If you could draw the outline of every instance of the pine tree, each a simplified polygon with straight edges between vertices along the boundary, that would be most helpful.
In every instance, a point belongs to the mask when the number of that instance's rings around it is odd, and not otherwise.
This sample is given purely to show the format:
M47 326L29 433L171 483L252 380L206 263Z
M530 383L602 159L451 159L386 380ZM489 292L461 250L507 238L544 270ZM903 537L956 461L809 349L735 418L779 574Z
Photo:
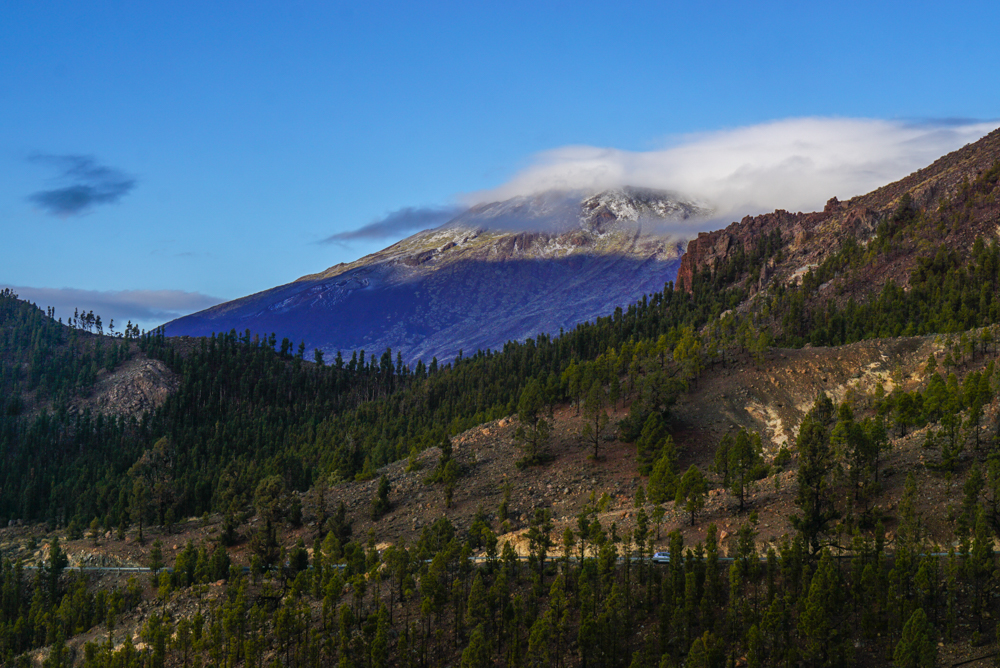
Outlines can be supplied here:
M977 632L982 632L982 622L986 608L986 601L988 594L988 584L994 576L996 568L996 563L993 552L993 536L987 525L984 511L981 506L977 511L974 527L973 542L966 566L972 586L972 613L977 620Z
M923 610L919 607L913 613L904 626L901 638L895 649L893 656L894 665L898 668L933 668L937 661L937 646L934 640L934 631Z
M372 502L372 519L377 520L384 516L390 510L391 506L389 499L390 489L390 484L387 475L383 474L380 479L376 497Z
M68 565L69 561L67 555L61 548L58 537L53 537L49 545L48 556L45 573L48 579L49 587L49 600L53 606L59 599L59 580L63 572Z
M479 624L473 631L470 637L469 643L463 652L461 656L460 668L487 668L491 666L489 645L486 639L486 635L483 624Z
M481 573L477 572L472 584L468 598L465 611L466 623L469 627L475 628L481 625L485 625L489 619L489 602L487 596L487 591Z
M609 419L606 411L607 397L602 384L599 380L594 380L586 393L583 408L585 422L582 432L583 441L593 446L592 460L599 460L599 449L600 441L607 426Z
M371 644L370 655L372 668L386 668L390 665L388 660L389 656L388 639L389 629L388 612L385 604L381 604L377 615L376 632Z
M533 378L528 383L522 391L517 405L519 426L515 433L515 440L521 447L524 455L521 461L525 464L530 465L544 462L547 458L545 447L549 439L551 426L545 415L545 402L540 382Z
M636 441L636 456L641 474L648 475L657 461L661 458L661 451L670 437L665 423L659 413L651 413L644 423L639 437ZM672 452L673 457L676 458L676 452Z
M157 538L153 543L149 555L149 569L155 574L164 567L164 563L162 549L162 542Z
M702 472L694 465L692 465L682 477L678 485L675 498L675 502L678 506L682 504L691 517L691 526L695 526L695 514L704 507L707 493L707 484Z
M710 632L706 631L701 637L696 638L692 644L686 660L684 664L685 668L723 668L725 664L725 648L720 639Z
M833 505L832 478L836 465L835 453L829 439L829 426L832 421L833 404L826 395L821 395L803 421L796 442L799 458L797 505L803 510L802 515L792 517L793 526L800 531L814 554L820 551L820 538L827 530L829 524L840 515Z
M528 650L525 665L537 668L548 668L553 664L550 649L550 641L553 631L552 626L551 612L549 611L537 618L531 628L529 634Z
M729 489L739 500L739 512L744 511L746 494L753 481L753 476L755 472L762 463L762 449L760 435L756 433L752 434L741 428L732 441L727 453L728 463L727 471L730 476Z
M838 571L828 550L824 550L817 569L812 578L805 601L803 612L799 619L799 631L805 642L803 658L809 666L845 665L846 639L839 633L843 588Z
M672 439L668 436L661 450L661 455L656 461L650 474L647 490L647 498L654 503L662 503L673 499L675 495L678 481L676 470L676 453Z

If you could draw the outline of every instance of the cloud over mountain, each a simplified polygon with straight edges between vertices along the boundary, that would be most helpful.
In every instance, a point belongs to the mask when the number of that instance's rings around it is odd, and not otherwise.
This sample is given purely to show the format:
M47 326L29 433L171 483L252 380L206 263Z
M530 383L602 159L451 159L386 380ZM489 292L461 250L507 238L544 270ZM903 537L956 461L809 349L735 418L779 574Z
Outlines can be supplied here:
M956 119L920 122L835 118L796 118L709 133L682 136L664 148L648 151L633 151L591 146L567 146L539 153L531 165L495 189L470 193L463 198L468 203L499 201L549 190L600 191L625 185L669 189L711 204L719 217L738 216L781 208L793 211L818 210L831 195L844 199L861 194L902 177L932 162L939 156L978 139L996 127L999 123Z

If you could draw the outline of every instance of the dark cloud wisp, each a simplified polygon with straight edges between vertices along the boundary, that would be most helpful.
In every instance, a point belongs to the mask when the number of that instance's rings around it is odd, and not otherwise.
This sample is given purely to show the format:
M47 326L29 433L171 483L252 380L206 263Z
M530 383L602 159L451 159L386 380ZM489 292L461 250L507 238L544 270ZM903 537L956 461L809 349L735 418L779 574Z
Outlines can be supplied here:
M101 165L92 156L35 154L28 159L32 162L46 165L59 170L58 180L66 184L57 188L35 192L27 198L49 214L65 217L80 214L96 206L117 203L136 186L136 179L117 169Z
M345 243L353 241L369 241L396 237L407 233L435 227L445 223L461 213L464 209L453 207L407 207L393 212L382 218L357 229L334 234L324 239L319 243Z

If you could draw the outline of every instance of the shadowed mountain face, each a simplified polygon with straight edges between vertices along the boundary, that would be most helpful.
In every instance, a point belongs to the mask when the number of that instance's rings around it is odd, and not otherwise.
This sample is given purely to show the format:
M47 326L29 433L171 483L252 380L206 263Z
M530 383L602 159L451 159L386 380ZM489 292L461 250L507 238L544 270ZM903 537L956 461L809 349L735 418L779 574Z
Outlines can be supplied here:
M475 207L442 227L416 234L374 255L170 322L166 326L167 335L201 336L233 329L283 337L330 354L360 350L380 355L387 348L400 352L406 362L453 359L462 350L465 355L543 333L553 334L632 303L646 293L663 291L665 283L675 279L683 246L680 238L661 236L662 226L705 214L702 209L664 192L624 189L587 197L564 193L551 193ZM518 233L512 229L542 230Z

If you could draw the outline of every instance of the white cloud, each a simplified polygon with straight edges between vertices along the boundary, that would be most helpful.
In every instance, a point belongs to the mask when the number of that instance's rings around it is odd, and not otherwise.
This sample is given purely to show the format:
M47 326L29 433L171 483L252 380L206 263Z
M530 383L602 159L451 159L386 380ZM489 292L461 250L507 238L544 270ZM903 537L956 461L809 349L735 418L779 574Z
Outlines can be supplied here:
M502 200L552 189L595 191L628 185L672 190L715 207L717 218L763 212L779 208L794 211L819 210L831 196L847 199L899 179L933 162L939 157L981 137L998 126L998 122L956 121L919 123L866 119L830 118L798 118L721 131L684 136L662 149L642 152L587 146L567 146L537 154L534 163L497 188L468 194L464 199L469 204Z

